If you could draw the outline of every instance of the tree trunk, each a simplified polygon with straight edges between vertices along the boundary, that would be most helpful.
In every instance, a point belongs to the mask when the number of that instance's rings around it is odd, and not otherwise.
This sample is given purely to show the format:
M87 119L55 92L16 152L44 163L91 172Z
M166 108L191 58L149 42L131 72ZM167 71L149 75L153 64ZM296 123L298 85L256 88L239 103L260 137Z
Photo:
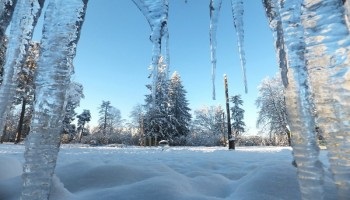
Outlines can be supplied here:
M16 139L15 140L15 144L19 143L21 139L22 136L23 124L25 113L26 102L25 98L22 98L22 105L20 117L17 129Z

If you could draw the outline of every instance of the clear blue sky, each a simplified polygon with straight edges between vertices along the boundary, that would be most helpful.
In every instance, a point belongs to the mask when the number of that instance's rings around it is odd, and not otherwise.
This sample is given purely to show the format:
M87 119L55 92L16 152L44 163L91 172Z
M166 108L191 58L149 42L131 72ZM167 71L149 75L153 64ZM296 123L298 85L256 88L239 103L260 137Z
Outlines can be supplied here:
M261 0L253 0L245 1L245 18L244 22L245 34L245 47L247 64L248 94L244 94L244 87L241 73L237 44L237 39L233 24L230 0L224 0L222 6L219 20L217 38L217 57L216 100L212 100L211 71L209 40L209 0L188 0L187 4L182 0L169 0L169 16L168 23L170 35L170 72L178 71L181 75L191 109L195 110L203 105L221 105L225 108L223 81L223 74L227 74L229 82L229 96L241 94L244 100L245 120L248 129L254 134L257 114L255 103L257 96L257 86L264 77L273 75L278 71L273 42L272 34L268 26ZM109 100L114 107L120 109L123 118L127 119L133 106L144 102L144 95L148 93L144 86L152 81L146 77L150 74L148 67L151 62L152 45L149 39L150 29L145 18L131 0L90 0L75 60L75 74L73 80L83 84L85 97L76 112L80 113L84 109L89 109L92 113L92 120L91 125L95 124L98 119L98 113L97 109L103 100Z

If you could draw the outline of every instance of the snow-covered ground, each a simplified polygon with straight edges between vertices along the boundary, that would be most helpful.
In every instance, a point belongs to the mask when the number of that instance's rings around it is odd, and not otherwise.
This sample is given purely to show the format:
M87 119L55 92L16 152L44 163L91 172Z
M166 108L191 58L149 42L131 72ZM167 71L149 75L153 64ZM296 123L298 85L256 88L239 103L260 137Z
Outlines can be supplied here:
M62 145L59 155L51 198L53 200L134 200L215 200L223 199L230 200L256 200L301 199L297 180L296 169L292 164L291 148L285 147L239 147L234 151L229 151L225 148L219 147L170 147L165 149L157 148L127 147L92 147L80 145ZM19 200L23 159L24 145L0 144L0 200ZM328 173L325 181L328 189L332 188ZM322 151L320 156L325 160L326 152ZM332 199L332 194L328 192L326 199Z

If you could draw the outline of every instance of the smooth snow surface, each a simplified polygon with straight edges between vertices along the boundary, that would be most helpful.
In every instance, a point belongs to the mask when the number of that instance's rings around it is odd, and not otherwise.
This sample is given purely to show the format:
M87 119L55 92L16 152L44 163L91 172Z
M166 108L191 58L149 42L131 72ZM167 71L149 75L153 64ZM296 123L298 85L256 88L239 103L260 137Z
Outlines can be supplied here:
M80 145L62 145L58 160L50 200L57 200L125 200L158 200L212 200L223 199L230 200L234 199L255 200L300 199L299 186L297 180L296 168L291 164L292 160L291 148L284 147L239 147L234 151L229 151L225 148L219 147L168 147L164 149L160 148L127 147L123 148L113 147L92 147ZM21 184L21 179L24 145L0 144L0 200L15 200L19 199ZM325 182L330 186L328 178ZM325 152L321 156L326 157Z

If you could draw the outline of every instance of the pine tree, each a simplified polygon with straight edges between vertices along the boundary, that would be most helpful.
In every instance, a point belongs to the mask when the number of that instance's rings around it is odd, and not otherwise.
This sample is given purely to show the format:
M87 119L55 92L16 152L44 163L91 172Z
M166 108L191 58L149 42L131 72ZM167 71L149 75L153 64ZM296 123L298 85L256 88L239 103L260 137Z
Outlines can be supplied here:
M162 56L159 61L158 68L158 75L157 77L154 99L152 94L146 95L145 102L145 112L146 110L144 121L144 125L145 135L151 137L161 139L165 139L170 140L170 124L168 120L168 88L169 82L167 78L167 67L163 60ZM152 85L146 85L147 88L152 92Z
M232 128L236 137L240 136L245 130L245 123L243 122L244 116L244 111L241 107L243 104L243 100L242 100L240 95L236 95L231 97L231 102L233 103L233 107L231 107L232 117L231 116L232 122Z
M69 88L67 91L67 103L65 109L65 113L63 121L63 132L64 134L68 134L70 139L74 138L73 137L76 133L76 128L74 124L72 124L77 113L76 114L75 110L80 104L81 99L84 98L83 91L83 86L79 83L73 82L71 83L70 84Z
M168 109L168 116L174 130L172 132L172 140L176 143L182 145L185 143L184 139L188 134L190 132L189 127L191 119L191 114L189 113L191 109L188 106L189 104L186 98L186 91L182 83L180 75L176 72L174 72L170 80L169 88L168 103L169 108Z
M83 110L83 112L79 115L77 116L78 120L78 127L77 129L79 133L79 137L78 139L80 143L81 141L82 136L86 133L84 132L86 132L85 127L86 122L89 122L91 119L91 115L89 110Z
M25 63L22 67L17 77L17 84L16 93L14 99L14 105L21 105L20 112L19 122L18 122L16 138L14 143L19 143L22 137L27 135L29 132L29 128L31 120L34 100L34 94L35 90L34 81L34 76L36 69L40 48L39 43L35 42L31 42L29 46L29 51Z
M98 121L99 123L98 128L100 133L103 133L105 136L108 132L108 134L112 134L117 128L121 126L122 121L121 116L120 110L112 106L111 105L110 101L102 101L102 103L100 107L99 108L99 113L100 117Z

